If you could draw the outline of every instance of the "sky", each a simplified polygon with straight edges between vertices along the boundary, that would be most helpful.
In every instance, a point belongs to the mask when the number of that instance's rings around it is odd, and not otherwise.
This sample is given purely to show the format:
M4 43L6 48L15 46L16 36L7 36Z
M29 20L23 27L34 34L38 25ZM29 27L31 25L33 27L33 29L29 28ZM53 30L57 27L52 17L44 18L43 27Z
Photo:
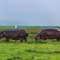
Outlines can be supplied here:
M20 26L60 26L60 0L0 0L0 26L12 26L16 24Z

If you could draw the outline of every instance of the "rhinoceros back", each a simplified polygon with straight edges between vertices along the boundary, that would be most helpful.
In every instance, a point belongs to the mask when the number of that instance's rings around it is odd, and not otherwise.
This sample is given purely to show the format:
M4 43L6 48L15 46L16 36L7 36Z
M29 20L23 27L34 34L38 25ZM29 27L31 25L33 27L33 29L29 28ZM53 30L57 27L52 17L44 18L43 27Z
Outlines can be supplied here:
M44 29L39 33L43 34L47 35L45 34L52 35L59 35L60 33L60 31L58 29L54 28L48 28Z
M7 37L19 37L21 33L22 34L25 34L27 32L23 29L7 29L9 30L5 30L3 33L4 36Z

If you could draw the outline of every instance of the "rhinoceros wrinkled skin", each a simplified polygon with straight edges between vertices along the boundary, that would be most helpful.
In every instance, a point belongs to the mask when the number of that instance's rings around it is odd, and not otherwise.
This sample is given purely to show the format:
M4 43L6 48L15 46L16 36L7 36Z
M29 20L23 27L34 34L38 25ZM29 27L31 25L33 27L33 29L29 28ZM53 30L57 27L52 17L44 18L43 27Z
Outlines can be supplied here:
M20 40L22 43L24 38L25 42L27 42L27 38L28 34L24 29L9 29L7 30L1 31L0 34L0 38L1 38L5 37L7 42L9 42L9 39Z
M58 42L60 39L60 30L55 28L46 28L44 29L37 34L35 38L35 42L36 41L40 39L44 40L51 39L57 39Z

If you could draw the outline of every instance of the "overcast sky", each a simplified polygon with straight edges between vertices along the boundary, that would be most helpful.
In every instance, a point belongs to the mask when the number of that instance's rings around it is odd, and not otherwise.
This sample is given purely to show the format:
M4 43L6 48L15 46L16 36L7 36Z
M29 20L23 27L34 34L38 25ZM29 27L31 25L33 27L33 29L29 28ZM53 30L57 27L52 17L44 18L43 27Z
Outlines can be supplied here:
M60 26L60 0L0 0L0 26L5 25L13 25L17 24L21 26L21 25L24 26Z

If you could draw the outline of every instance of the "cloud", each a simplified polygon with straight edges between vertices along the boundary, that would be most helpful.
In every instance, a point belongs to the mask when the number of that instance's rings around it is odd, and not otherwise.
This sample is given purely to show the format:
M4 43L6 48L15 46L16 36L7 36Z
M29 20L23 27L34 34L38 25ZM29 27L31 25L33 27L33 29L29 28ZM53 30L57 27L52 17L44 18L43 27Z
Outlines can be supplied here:
M59 25L60 27L60 22L59 24L60 20L60 0L0 0L0 25L4 25L2 24L7 25L5 24L9 25L7 24L12 25L16 24L21 25L31 25L36 26L37 25L38 26L45 25L49 26L47 25Z

